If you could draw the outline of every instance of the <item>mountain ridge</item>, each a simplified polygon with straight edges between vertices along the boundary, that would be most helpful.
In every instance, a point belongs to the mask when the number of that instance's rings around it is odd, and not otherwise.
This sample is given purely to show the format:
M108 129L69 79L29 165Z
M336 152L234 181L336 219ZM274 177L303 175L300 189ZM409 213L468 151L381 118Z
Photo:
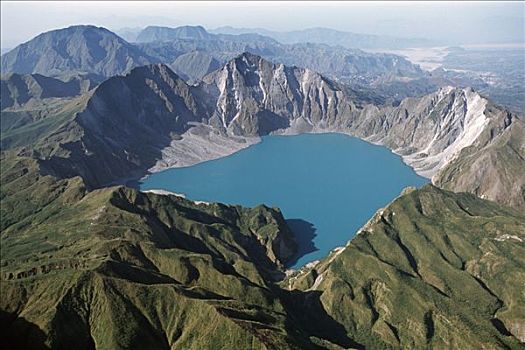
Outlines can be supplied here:
M210 60L217 60L214 69L245 51L249 51L280 63L307 67L356 86L369 96L373 92L365 86L380 81L383 90L381 99L386 100L392 97L386 86L396 81L420 79L425 76L421 69L400 56L384 54L372 54L353 49L336 48L321 44L299 44L289 45L281 44L270 38L255 34L230 35L208 33L200 26L171 27L155 27L151 29L166 34L170 40L164 41L163 37L156 41L131 44L106 29L93 26L73 26L44 33L2 56L2 72L13 72L22 74L37 73L52 76L67 74L68 71L82 71L86 73L96 74L104 78L127 72L133 67L152 63L161 63L170 64L175 71L190 80L199 82L210 70ZM183 56L200 51L201 60L191 61ZM403 96L409 89L401 94L398 87L396 95ZM201 34L192 36L193 31ZM34 52L41 53L35 57Z
M332 45L338 45L349 48L384 48L397 48L435 45L435 43L429 40L417 38L402 38L383 35L375 35L336 30L323 27L313 27L302 30L286 31L274 31L257 28L246 28L220 27L211 31L214 33L234 34L251 33L257 33L271 37L283 43L292 44L303 42L324 43Z
M471 89L444 88L425 97L405 99L398 107L361 106L354 104L349 90L311 70L272 63L250 53L244 53L232 60L222 68L209 74L198 85L189 85L164 65L153 65L133 69L129 75L109 79L97 88L76 120L76 127L90 131L82 137L73 139L60 147L72 156L65 156L63 151L48 156L39 163L52 174L77 175L70 163L85 164L82 173L89 186L101 186L127 174L152 168L159 169L156 164L175 165L181 160L184 165L185 154L175 153L179 159L170 159L172 151L190 142L198 125L209 134L214 129L224 141L233 144L223 151L224 156L245 146L233 140L252 143L253 138L273 133L283 134L309 132L341 132L386 146L402 156L405 162L421 174L433 179L433 183L443 183L448 189L468 191L510 205L525 206L522 194L525 187L524 171L523 121L513 114L493 105ZM488 171L504 174L508 166L502 163L480 163L472 170L459 166L463 161L460 155L468 150L474 153L492 149L491 145L499 142L506 151L506 161L513 165L513 172L505 176L503 184L498 180L477 175ZM106 164L105 172L97 172L98 181L91 174L91 162ZM194 134L204 140L210 136Z
M24 74L38 73L49 76L71 72L93 73L108 77L125 72L137 65L141 65L157 62L154 58L147 56L138 49L107 29L90 25L78 25L42 33L29 41L18 46L1 57L2 72L14 72Z

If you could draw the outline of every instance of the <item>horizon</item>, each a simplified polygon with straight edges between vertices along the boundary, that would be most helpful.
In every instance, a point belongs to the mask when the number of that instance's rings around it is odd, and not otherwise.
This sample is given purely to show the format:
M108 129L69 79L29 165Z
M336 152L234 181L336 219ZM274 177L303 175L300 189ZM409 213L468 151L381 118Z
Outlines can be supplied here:
M524 43L524 2L477 2L461 3L439 2L394 3L376 2L309 2L305 4L292 2L279 3L267 2L146 2L139 1L134 3L110 2L21 2L1 1L1 44L2 52L28 41L40 33L76 25L93 25L106 28L114 32L151 26L177 27L186 25L193 26L199 25L210 31L226 25L235 28L262 29L281 32L318 28L324 28L347 32L404 38L425 38L447 46L501 43ZM287 16L292 11L296 14L291 21ZM455 10L444 13L443 9L451 7ZM144 15L144 5L148 7L148 14ZM41 21L33 20L37 15ZM26 23L21 29L19 23Z

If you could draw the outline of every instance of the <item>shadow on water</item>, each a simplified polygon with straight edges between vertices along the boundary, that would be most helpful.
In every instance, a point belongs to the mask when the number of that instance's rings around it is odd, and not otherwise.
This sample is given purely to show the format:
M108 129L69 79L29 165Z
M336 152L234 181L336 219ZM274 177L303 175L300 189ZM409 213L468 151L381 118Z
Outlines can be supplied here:
M302 219L287 219L286 222L289 227L294 235L295 239L298 244L298 250L295 256L288 262L287 267L294 266L300 258L301 258L305 255L318 250L315 246L313 240L316 236L316 230L315 225L311 223Z
M133 188L137 190L140 190L140 186L142 183L141 178L135 178L137 179L133 179L127 180L124 184L125 186Z

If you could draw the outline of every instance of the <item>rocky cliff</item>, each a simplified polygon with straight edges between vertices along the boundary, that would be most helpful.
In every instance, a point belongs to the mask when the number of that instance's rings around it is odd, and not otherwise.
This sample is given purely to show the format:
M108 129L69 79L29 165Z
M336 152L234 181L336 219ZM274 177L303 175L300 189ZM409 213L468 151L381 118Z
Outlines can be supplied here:
M59 146L42 153L41 165L51 173L62 178L82 174L88 185L97 187L135 172L143 172L150 168L160 169L163 165L188 164L187 157L203 160L230 153L253 143L252 138L273 133L342 132L384 145L401 155L406 163L435 183L456 191L469 191L485 198L520 207L524 205L525 172L523 122L518 116L495 105L471 89L445 88L421 98L407 98L397 107L381 107L370 104L354 103L354 91L334 82L311 70L272 63L250 53L244 53L208 75L197 85L189 85L164 65L152 65L135 69L127 76L111 78L102 84L89 96L85 105L70 124L65 125L45 140L52 142L58 133L70 135ZM203 151L206 141L226 145L215 151Z

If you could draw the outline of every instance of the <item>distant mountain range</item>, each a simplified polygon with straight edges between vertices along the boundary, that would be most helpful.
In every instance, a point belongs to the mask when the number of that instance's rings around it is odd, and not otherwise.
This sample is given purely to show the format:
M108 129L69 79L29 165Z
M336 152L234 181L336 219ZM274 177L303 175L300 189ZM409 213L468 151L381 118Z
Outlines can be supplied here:
M136 42L163 41L177 39L209 39L212 34L228 36L234 36L255 34L271 38L283 44L312 43L318 43L356 49L398 49L405 48L438 46L442 44L433 40L418 38L402 38L385 35L375 35L340 31L332 29L319 27L293 31L273 31L261 28L237 28L229 26L220 27L212 30L207 30L201 26L183 26L174 28L154 26L150 26L143 29L137 28L120 30L116 32L130 42Z
M210 39L214 37L214 35L209 33L201 26L183 26L174 28L166 27L153 26L149 26L139 32L136 39L137 42L169 41L177 39L198 39L205 40Z
M133 67L152 63L165 63L186 79L193 81L201 80L204 75L236 56L247 51L260 55L272 61L313 69L345 83L359 85L370 95L372 91L363 87L380 81L382 86L382 99L393 97L386 87L392 82L419 79L428 76L421 69L400 56L385 54L372 54L357 50L331 47L323 44L301 44L289 45L281 44L271 38L255 34L228 35L224 34L212 34L197 26L188 26L176 28L156 27L148 27L139 33L138 40L144 42L137 45L131 44L106 29L89 26L76 26L45 33L3 55L1 63L2 73L12 72L22 74L40 74L59 77L76 72L88 73L106 77L127 72ZM435 87L426 85L422 89L416 84L418 93L427 93ZM396 89L397 99L404 98L406 94L399 85Z
M116 74L122 74L137 66L154 63L164 63L190 83L198 82L207 74L243 52L251 52L271 61L312 69L334 80L350 86L360 98L368 102L394 104L406 97L425 95L443 86L456 85L464 87L472 85L494 97L496 101L515 108L512 86L499 85L495 86L489 85L475 75L466 73L437 71L430 74L399 55L366 52L359 50L327 45L328 40L319 40L323 43L307 43L283 44L269 37L258 34L215 34L208 32L201 26L165 27L147 27L137 34L142 42L131 44L106 29L90 26L76 26L45 33L3 55L1 67L3 73L40 74L66 81L76 74L90 74L94 80L101 81Z
M400 38L382 35L374 35L348 32L319 27L293 31L273 31L260 28L238 28L227 26L211 29L211 33L236 35L240 34L255 33L270 37L282 43L288 44L305 43L318 43L357 49L386 49L439 46L436 41L420 38Z
M66 81L61 80L37 74L22 75L14 73L9 73L0 79L1 93L1 109L16 107L25 106L33 101L37 103L42 99L55 98L63 98L77 96L90 90L98 84L97 80L84 75L80 75L73 77Z

